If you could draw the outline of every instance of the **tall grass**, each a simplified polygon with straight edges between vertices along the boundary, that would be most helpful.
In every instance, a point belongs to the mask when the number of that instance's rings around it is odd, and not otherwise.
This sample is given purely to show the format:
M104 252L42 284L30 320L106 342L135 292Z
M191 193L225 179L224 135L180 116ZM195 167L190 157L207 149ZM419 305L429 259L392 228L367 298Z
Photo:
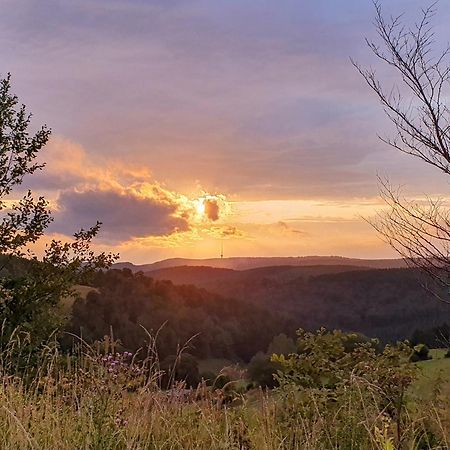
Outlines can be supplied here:
M413 402L404 417L400 443L396 437L395 426L386 409L380 409L373 390L363 379L355 379L346 391L333 398L317 390L283 390L267 392L255 388L244 395L235 394L233 398L222 390L215 390L202 383L196 389L186 390L182 383L175 384L173 389L163 390L159 385L161 374L156 356L151 345L144 357L117 352L111 341L94 348L80 343L74 356L61 355L55 346L49 346L40 354L40 367L36 370L15 366L18 349L23 343L23 337L16 335L0 355L1 386L0 391L0 449L5 450L40 449L181 449L307 449L441 449L448 448L447 424L450 416L450 404L443 398L437 404Z

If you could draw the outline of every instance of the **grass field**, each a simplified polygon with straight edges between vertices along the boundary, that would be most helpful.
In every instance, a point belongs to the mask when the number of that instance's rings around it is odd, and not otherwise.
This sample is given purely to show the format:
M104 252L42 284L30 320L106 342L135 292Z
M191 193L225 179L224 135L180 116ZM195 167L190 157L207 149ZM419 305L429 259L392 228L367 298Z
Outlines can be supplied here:
M416 364L419 369L418 379L414 383L411 390L413 395L422 399L430 399L435 394L450 396L450 358L445 358L445 355L448 349L433 349L429 351L432 359L425 361L421 361Z
M190 391L180 384L169 390L160 389L158 382L159 362L150 360L144 365L133 362L129 353L96 353L85 348L78 356L69 358L54 351L44 352L39 371L31 378L21 375L7 375L8 354L0 355L0 450L70 450L74 449L117 450L204 450L359 450L392 450L397 449L420 450L441 450L449 448L450 412L450 359L444 358L446 350L432 350L433 359L416 363L420 373L410 388L411 399L406 402L401 422L396 420L395 404L386 403L386 393L396 386L399 379L394 376L389 384L376 384L360 376L348 378L346 384L331 391L317 387L297 389L289 384L276 392L253 388L246 392L224 389L211 389L205 383ZM230 363L226 360L202 361L201 370L214 370ZM391 376L393 365L385 370L382 365L376 365L387 377ZM436 386L440 386L440 393L435 396Z

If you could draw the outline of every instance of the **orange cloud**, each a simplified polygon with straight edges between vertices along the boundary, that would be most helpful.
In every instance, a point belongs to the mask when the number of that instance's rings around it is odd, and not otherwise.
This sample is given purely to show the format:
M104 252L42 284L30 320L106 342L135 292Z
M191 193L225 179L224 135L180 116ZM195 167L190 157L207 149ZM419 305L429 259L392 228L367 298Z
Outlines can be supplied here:
M155 255L200 257L220 255L221 245L225 244L225 255L251 255L342 254L348 256L359 256L348 252L348 247L361 249L361 254L367 253L385 255L384 250L371 229L357 217L358 213L367 217L380 205L376 199L357 199L346 201L283 200L279 201L250 201L230 202L224 195L201 190L195 194L188 196L172 189L154 179L148 167L133 163L127 163L113 158L106 161L93 158L80 145L56 136L44 154L47 166L40 176L34 177L34 187L44 191L46 196L51 199L56 219L52 231L71 235L77 228L91 226L97 219L103 222L99 247L108 246L122 254L122 258L145 261L154 259Z
M204 208L205 214L209 220L213 221L217 221L219 218L219 205L216 199L206 199L204 202Z
M87 227L99 220L103 223L102 236L110 242L122 242L135 239L143 239L158 245L184 245L197 241L206 235L216 235L221 233L221 226L212 226L212 222L217 222L231 214L229 204L223 195L214 195L203 192L199 198L193 199L170 189L153 179L151 172L148 168L111 159L107 163L90 158L82 146L60 137L56 137L51 141L45 156L47 164L44 172L34 180L35 187L50 192L55 217L55 221L51 229L57 232L70 234L78 228Z

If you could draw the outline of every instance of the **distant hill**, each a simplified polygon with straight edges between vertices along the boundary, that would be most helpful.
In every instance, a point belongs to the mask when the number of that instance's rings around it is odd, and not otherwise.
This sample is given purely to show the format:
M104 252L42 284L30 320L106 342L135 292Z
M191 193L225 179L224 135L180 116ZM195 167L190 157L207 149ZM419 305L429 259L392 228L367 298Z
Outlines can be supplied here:
M148 272L171 267L190 266L205 266L216 268L239 270L246 270L254 268L281 266L317 266L321 265L365 267L377 269L398 268L406 267L405 262L401 259L367 259L349 258L337 256L306 256L304 257L241 257L198 259L174 258L164 260L149 264L135 265L129 262L121 262L114 265L114 268L119 269L127 268L135 272L139 271Z
M217 293L221 292L228 291L230 286L236 286L242 283L258 283L265 280L270 280L280 282L288 282L300 278L308 278L312 276L362 270L373 270L368 267L364 267L340 265L319 265L317 266L275 266L261 267L244 270L238 270L219 268L204 266L190 266L170 267L144 272L146 276L148 276L156 280L169 280L178 285L194 285Z

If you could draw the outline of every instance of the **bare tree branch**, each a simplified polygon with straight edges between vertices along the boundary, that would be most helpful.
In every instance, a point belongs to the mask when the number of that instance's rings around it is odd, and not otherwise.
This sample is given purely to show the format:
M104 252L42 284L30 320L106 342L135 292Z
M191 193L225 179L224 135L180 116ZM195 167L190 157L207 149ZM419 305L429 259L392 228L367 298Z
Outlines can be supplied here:
M380 137L382 141L401 152L414 156L450 175L450 111L447 103L450 92L450 46L439 52L435 51L436 45L432 22L435 15L437 2L422 10L420 20L410 28L403 24L403 16L385 18L380 3L374 0L375 14L375 27L380 41L376 43L366 39L366 43L378 60L392 68L402 82L386 90L373 68L364 68L356 62L352 62L367 84L376 94L387 116L394 125L397 134L392 138ZM425 288L442 301L450 303L442 294L442 288L450 289L450 214L448 206L443 200L435 200L428 198L422 202L412 202L403 197L388 181L379 179L381 195L386 204L386 209L378 213L377 217L370 222L388 244L400 254L411 267L417 267L441 287L435 288L424 284Z

